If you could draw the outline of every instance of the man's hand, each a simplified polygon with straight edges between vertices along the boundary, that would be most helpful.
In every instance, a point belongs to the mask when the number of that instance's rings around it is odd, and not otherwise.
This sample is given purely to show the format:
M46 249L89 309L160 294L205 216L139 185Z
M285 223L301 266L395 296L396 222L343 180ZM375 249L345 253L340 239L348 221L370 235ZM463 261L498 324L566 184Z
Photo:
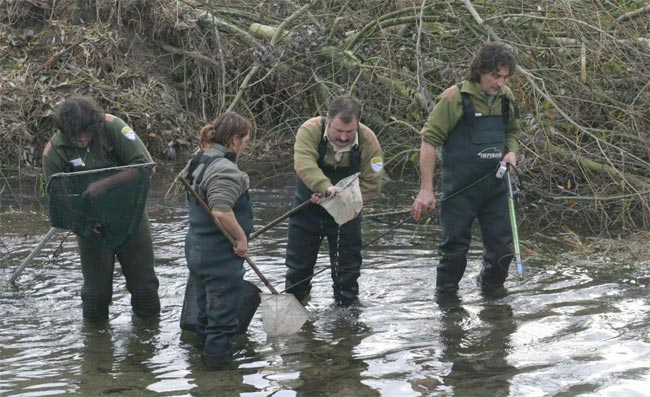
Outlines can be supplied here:
M326 193L326 197L330 197L335 196L342 190L340 187L335 186L331 186L327 188Z
M432 190L420 190L412 206L412 212L414 220L417 222L420 218L423 213L428 214L436 207L437 203Z
M101 181L96 181L89 184L82 194L82 198L96 198L101 196L106 193L108 184Z
M508 152L502 159L502 162L509 164L516 168L517 165L517 159L516 154L512 152ZM511 166L509 170L511 173L515 171L514 170Z
M321 199L323 196L323 194L319 193L313 193L310 198L310 201L314 204L318 204L318 203Z

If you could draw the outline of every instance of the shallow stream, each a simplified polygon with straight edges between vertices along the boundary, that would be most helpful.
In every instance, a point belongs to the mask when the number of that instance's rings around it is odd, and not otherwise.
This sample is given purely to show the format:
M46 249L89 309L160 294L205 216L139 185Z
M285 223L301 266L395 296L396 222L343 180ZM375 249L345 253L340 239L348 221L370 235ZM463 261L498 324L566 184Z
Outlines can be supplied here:
M457 302L438 302L434 296L437 231L435 220L428 226L407 223L365 250L360 286L360 305L347 310L333 306L329 270L315 277L311 300L307 307L311 317L298 334L288 337L267 338L257 313L231 370L206 372L188 334L180 332L179 323L187 274L182 247L188 217L183 201L163 202L162 191L153 191L147 208L152 225L163 313L157 324L146 324L131 314L129 297L118 265L108 326L90 326L81 320L80 289L81 275L74 237L60 231L12 285L8 281L17 267L50 228L42 204L26 195L18 202L0 199L0 396L101 395L138 396L355 396L626 396L647 396L650 392L650 258L618 264L605 257L583 258L560 252L552 256L526 258L523 278L511 272L505 296L485 297L475 285L480 263L480 244L470 252L470 261ZM276 288L283 288L286 223L281 223L251 244L251 256ZM253 190L257 229L289 209L292 178L287 177L280 187ZM400 220L396 218L364 220L364 240L369 241ZM416 185L397 186L394 191L403 192L403 206L408 207ZM324 245L316 269L329 265ZM252 270L245 277L263 288Z

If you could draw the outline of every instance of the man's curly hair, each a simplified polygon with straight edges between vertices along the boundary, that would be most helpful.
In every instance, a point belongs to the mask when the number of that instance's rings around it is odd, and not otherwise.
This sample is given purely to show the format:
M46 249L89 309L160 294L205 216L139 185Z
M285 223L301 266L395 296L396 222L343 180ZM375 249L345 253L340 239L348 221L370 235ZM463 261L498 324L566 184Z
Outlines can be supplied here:
M488 43L481 47L472 60L465 75L465 79L479 84L481 74L485 74L490 73L501 67L508 68L509 76L513 75L516 69L517 63L512 51L502 43Z
M55 126L66 136L73 139L79 137L83 132L96 133L104 120L104 112L94 99L84 96L74 96L67 99L59 105L55 119Z

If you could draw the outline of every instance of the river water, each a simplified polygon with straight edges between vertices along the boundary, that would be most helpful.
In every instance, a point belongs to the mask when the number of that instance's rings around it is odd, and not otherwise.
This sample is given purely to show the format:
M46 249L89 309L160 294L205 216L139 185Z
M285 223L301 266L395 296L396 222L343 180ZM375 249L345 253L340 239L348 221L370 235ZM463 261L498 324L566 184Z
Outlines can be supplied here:
M187 275L182 248L188 216L182 200L165 201L155 188L150 196L148 211L153 230L163 316L158 323L146 323L132 316L123 278L117 265L114 293L108 325L95 326L82 322L79 292L81 276L74 238L63 232L57 233L13 285L8 281L19 264L34 248L49 228L44 204L26 194L14 194L18 199L0 199L0 396L103 395L138 396L353 396L650 396L650 258L617 263L596 254L588 258L561 252L526 258L523 277L511 273L502 296L484 296L474 284L480 265L480 244L473 248L457 301L439 302L434 296L436 251L439 229L434 218L430 225L405 224L365 250L360 286L360 305L346 310L333 306L329 270L316 276L309 305L310 318L299 333L288 337L268 337L263 329L259 312L253 319L247 337L238 339L240 347L232 368L217 372L205 371L192 344L192 334L181 331L179 324ZM250 244L251 256L277 289L283 288L286 223L281 223ZM273 188L257 188L253 190L257 229L289 209L292 178L288 176ZM399 202L408 207L417 185L392 182L386 187L389 194L378 202ZM368 242L398 222L400 217L365 219L364 238ZM328 265L325 245L316 268ZM264 289L251 270L245 277Z

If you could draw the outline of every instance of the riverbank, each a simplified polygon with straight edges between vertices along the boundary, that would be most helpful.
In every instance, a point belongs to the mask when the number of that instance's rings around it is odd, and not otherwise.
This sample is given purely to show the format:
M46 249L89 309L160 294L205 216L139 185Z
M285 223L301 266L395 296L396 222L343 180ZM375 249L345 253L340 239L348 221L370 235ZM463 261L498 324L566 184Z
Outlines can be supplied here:
M121 0L90 2L62 1L9 1L0 11L0 97L0 194L7 188L5 180L39 166L41 152L53 130L53 115L58 102L73 94L93 95L106 110L124 119L134 128L158 162L177 161L195 146L198 129L224 110L234 110L251 119L256 127L258 151L271 159L289 153L295 131L306 118L325 114L332 97L350 92L363 102L362 121L376 132L385 152L385 166L393 179L418 177L419 132L440 92L461 80L476 49L486 41L504 41L514 49L520 70L508 82L519 106L522 126L519 169L525 187L520 200L523 214L536 214L526 220L538 229L568 227L585 229L586 233L613 236L650 228L650 164L647 158L650 98L646 77L650 56L650 11L639 2L529 2L424 2L398 1L282 3L251 1L232 2ZM273 167L263 175L276 179Z

